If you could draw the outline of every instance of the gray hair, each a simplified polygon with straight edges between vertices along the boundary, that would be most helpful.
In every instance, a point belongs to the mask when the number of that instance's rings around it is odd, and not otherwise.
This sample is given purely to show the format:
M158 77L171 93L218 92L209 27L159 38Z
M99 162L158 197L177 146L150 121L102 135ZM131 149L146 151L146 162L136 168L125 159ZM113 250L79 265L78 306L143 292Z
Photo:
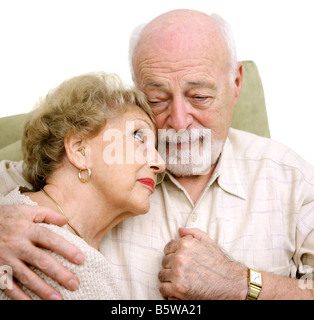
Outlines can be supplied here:
M233 33L230 24L219 15L215 13L210 15L214 20L217 24L227 45L228 51L229 49L231 59L230 64L230 81L232 85L236 75L238 59L237 61L237 55L235 43ZM138 42L142 32L145 27L148 23L142 23L136 27L131 34L129 42L129 51L128 53L130 69L133 80L135 84L135 79L132 61L134 50Z
M135 78L132 62L134 51L135 48L139 40L143 30L147 24L148 23L143 23L135 27L130 36L129 45L129 53L128 51L129 65L133 82L136 83Z

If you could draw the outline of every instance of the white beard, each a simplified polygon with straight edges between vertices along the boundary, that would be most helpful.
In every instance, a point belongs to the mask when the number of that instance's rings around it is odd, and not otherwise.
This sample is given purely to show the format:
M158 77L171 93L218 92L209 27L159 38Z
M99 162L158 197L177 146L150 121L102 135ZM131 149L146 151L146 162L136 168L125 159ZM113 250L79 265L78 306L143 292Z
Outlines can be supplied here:
M199 129L191 129L176 131L172 129L168 130L158 130L158 143L159 141L158 151L165 161L167 165L167 169L175 176L179 177L197 175L204 175L209 173L212 165L217 162L222 151L223 145L223 141L212 139L210 129L203 128ZM177 143L186 144L192 143L181 150L177 148Z

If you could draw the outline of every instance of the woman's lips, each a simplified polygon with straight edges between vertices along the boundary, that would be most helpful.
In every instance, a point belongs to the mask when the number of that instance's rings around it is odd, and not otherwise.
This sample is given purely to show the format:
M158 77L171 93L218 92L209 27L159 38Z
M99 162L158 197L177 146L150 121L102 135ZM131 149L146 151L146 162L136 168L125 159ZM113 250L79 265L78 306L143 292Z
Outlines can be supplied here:
M147 186L154 192L155 188L155 181L153 179L149 178L144 178L142 179L138 179L137 181Z

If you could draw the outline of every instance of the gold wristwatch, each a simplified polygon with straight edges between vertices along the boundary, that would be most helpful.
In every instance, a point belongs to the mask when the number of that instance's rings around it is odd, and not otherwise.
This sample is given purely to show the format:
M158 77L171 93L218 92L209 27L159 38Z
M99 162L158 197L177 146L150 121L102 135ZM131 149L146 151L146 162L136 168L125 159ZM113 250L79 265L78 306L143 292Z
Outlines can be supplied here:
M262 289L262 276L261 272L259 272L250 268L248 268L248 293L246 299L247 300L257 300Z

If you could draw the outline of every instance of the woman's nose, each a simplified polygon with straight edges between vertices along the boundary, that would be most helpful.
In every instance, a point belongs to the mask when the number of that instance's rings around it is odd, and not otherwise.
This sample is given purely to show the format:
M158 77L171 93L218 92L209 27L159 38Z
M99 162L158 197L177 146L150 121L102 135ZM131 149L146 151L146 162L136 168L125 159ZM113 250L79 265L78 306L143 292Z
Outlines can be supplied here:
M149 168L153 170L156 174L163 172L166 168L166 165L164 161L156 149L155 152L155 158L148 162L148 164Z

